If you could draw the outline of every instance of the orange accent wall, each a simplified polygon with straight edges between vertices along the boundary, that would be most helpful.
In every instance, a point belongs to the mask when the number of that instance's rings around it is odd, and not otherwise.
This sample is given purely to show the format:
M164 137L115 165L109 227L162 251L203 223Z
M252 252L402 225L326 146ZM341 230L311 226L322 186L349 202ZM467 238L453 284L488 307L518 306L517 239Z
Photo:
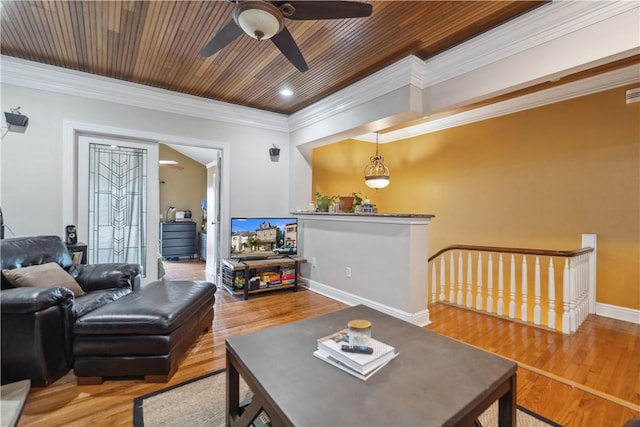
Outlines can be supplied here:
M597 302L640 310L640 103L625 105L625 91L639 85L635 84L516 113L380 145L380 152L390 170L390 186L377 191L369 189L364 185L363 170L376 149L372 143L349 140L317 148L313 152L312 191L345 195L361 189L378 207L379 212L414 213L430 213L436 216L430 226L430 254L450 244L464 244L570 250L581 246L581 233L598 234L597 271Z

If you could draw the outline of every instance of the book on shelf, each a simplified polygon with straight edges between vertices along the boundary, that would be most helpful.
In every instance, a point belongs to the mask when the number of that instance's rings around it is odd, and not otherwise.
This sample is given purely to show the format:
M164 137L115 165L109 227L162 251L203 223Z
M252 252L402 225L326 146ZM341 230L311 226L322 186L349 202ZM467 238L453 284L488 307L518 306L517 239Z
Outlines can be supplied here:
M365 379L398 355L397 351L394 347L372 338L370 340L370 346L374 351L370 354L366 354L345 352L341 350L342 344L348 344L349 340L348 335L348 330L347 328L317 340L317 349L314 355L342 369L346 368L350 372L361 378Z

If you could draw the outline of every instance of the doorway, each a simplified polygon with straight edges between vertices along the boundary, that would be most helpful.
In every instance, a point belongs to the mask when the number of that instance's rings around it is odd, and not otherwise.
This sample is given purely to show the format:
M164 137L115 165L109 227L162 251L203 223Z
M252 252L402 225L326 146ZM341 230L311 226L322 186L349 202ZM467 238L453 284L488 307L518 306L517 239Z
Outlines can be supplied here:
M62 162L63 166L62 194L63 202L61 229L70 224L80 224L80 216L85 215L80 207L80 200L87 191L79 189L79 169L82 165L79 152L81 137L93 137L110 141L117 141L116 145L124 141L149 145L149 153L148 164L155 166L148 169L148 183L159 183L158 174L158 147L162 143L183 149L198 149L217 150L219 163L218 176L219 181L218 206L219 218L216 225L220 250L216 256L216 265L223 258L229 255L230 239L230 156L230 144L226 142L192 138L140 130L72 121L63 121L63 130ZM156 280L158 275L159 237L159 223L162 212L158 212L159 200L159 185L148 185L147 206L152 208L147 209L147 268L143 284ZM89 224L85 216L84 223Z
M196 147L164 142L159 147L161 165L171 165L160 168L159 180L160 184L160 212L163 217L162 221L185 221L184 217L185 211L189 217L188 221L194 222L197 233L196 243L197 257L206 263L202 267L206 280L217 283L221 239L220 230L222 183L222 150L217 148ZM167 260L163 255L164 270L172 270L170 277L176 279L175 274L181 271L179 264L194 263L193 257L171 257Z

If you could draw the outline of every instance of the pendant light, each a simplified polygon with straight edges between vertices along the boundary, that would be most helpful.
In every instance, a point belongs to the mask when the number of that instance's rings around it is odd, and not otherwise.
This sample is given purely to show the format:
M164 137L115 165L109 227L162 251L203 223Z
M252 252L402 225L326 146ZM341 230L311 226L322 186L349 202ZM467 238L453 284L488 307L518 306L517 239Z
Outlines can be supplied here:
M378 147L379 143L378 139L379 135L376 131L376 154L370 158L370 164L366 166L364 171L365 177L365 183L368 187L376 189L385 187L389 185L389 171L383 162L383 158L378 153Z

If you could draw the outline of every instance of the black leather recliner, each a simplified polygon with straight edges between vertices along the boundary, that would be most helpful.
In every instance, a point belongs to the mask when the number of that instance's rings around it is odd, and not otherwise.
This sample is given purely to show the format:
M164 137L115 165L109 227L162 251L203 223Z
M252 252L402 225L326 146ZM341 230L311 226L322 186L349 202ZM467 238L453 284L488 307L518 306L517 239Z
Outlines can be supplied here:
M0 297L1 325L1 380L2 384L30 378L33 386L46 386L66 374L73 365L73 326L77 318L140 288L141 267L137 264L119 264L73 265L71 256L61 238L57 236L34 236L0 240L0 269L12 269L54 262L58 264L73 277L85 293L76 297L69 289L62 287L28 287L14 288L2 274Z

